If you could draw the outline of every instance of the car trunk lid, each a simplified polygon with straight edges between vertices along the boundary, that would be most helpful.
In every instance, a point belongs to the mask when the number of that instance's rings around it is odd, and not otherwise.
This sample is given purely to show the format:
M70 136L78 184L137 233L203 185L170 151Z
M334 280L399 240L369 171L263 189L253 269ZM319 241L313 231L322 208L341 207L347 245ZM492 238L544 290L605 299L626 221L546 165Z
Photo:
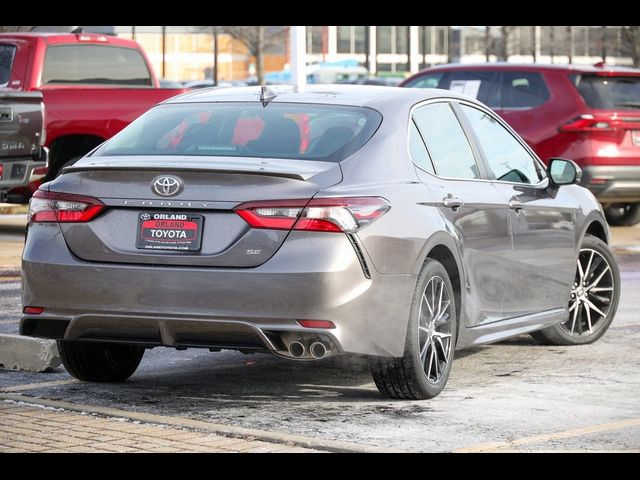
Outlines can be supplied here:
M253 267L262 264L274 255L286 238L288 231L253 229L232 209L240 204L251 201L298 199L309 200L320 190L338 183L343 179L338 163L277 159L233 158L199 159L163 156L157 158L89 157L66 169L64 174L49 185L51 191L93 196L108 207L101 215L87 223L60 223L62 233L71 251L80 259L99 262L214 267ZM163 221L184 220L201 225L200 245L191 245L192 250L181 251L145 248L141 243L142 229L144 220L153 221L159 213ZM169 176L183 183L178 193L165 197L154 191L154 181Z

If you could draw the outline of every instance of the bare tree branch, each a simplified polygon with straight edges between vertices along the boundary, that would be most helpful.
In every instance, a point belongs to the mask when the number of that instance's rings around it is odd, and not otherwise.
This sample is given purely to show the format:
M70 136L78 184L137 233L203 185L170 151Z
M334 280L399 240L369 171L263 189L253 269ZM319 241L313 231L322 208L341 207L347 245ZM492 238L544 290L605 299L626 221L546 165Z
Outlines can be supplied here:
M639 68L640 66L640 26L622 26L622 41L626 48L627 48L632 59L633 65L634 67Z
M508 61L509 55L510 57L509 50L509 37L515 27L513 26L500 26L501 33L501 37L500 52L500 61Z
M256 58L256 71L259 84L264 84L264 57L265 51L272 47L282 44L285 39L286 29L282 27L250 26L227 26L220 27L222 32L226 33L236 40L244 45L252 56Z

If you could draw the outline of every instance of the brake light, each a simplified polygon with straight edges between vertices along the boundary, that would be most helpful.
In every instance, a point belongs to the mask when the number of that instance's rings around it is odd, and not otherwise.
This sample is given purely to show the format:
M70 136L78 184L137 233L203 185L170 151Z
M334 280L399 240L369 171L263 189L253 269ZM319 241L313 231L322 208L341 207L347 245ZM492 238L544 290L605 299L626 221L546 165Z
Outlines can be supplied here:
M38 315L42 314L45 311L44 307L29 306L25 306L23 309L23 314L32 315Z
M635 130L640 129L640 117L622 117L616 114L608 115L602 115L582 114L560 127L560 131L579 133L585 132L604 133L611 132L624 135L624 130Z
M334 323L330 321L324 320L297 320L298 324L305 328L333 329L337 328Z
M91 197L73 194L54 192L48 192L41 190L37 190L34 194L30 202L28 219L30 223L50 222L69 223L83 223L92 220L106 208L104 204L97 199Z
M378 197L342 197L340 198L325 198L308 200L287 200L256 202L251 202L239 205L235 210L252 228L283 230L292 230L352 233L376 220L390 209L390 205L385 199Z
M614 119L610 117L596 117L590 114L583 114L559 128L560 130L566 132L594 132L611 131L614 127Z

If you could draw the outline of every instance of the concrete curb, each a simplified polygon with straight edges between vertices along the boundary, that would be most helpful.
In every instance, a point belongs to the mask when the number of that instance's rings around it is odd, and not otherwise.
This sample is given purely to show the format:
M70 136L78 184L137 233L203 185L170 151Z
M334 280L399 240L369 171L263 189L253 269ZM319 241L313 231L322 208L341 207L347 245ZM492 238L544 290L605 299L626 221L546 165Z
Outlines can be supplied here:
M14 267L6 267L0 266L0 278L5 277L20 277L22 272L20 268Z
M21 370L31 372L46 372L58 367L61 363L57 346L55 341L28 337L18 335L0 334L0 366L6 369L15 370Z
M0 400L10 400L34 405L95 414L108 417L124 418L145 423L164 425L214 433L228 437L252 440L260 440L268 442L308 448L338 453L402 453L402 450L316 438L278 432L274 432L220 424L180 417L175 417L122 410L105 407L72 403L7 393L0 393Z

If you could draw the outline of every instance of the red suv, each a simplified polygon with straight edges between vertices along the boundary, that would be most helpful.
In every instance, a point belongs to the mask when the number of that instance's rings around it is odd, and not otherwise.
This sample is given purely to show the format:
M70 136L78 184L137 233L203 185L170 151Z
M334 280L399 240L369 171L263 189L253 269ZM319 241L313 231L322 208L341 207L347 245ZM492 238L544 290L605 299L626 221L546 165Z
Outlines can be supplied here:
M404 81L402 87L450 89L476 98L495 110L521 135L545 162L554 157L568 158L577 162L583 169L583 184L593 192L603 205L608 220L613 226L640 224L640 70L600 65L587 66L493 63L477 65L445 65L422 71Z

